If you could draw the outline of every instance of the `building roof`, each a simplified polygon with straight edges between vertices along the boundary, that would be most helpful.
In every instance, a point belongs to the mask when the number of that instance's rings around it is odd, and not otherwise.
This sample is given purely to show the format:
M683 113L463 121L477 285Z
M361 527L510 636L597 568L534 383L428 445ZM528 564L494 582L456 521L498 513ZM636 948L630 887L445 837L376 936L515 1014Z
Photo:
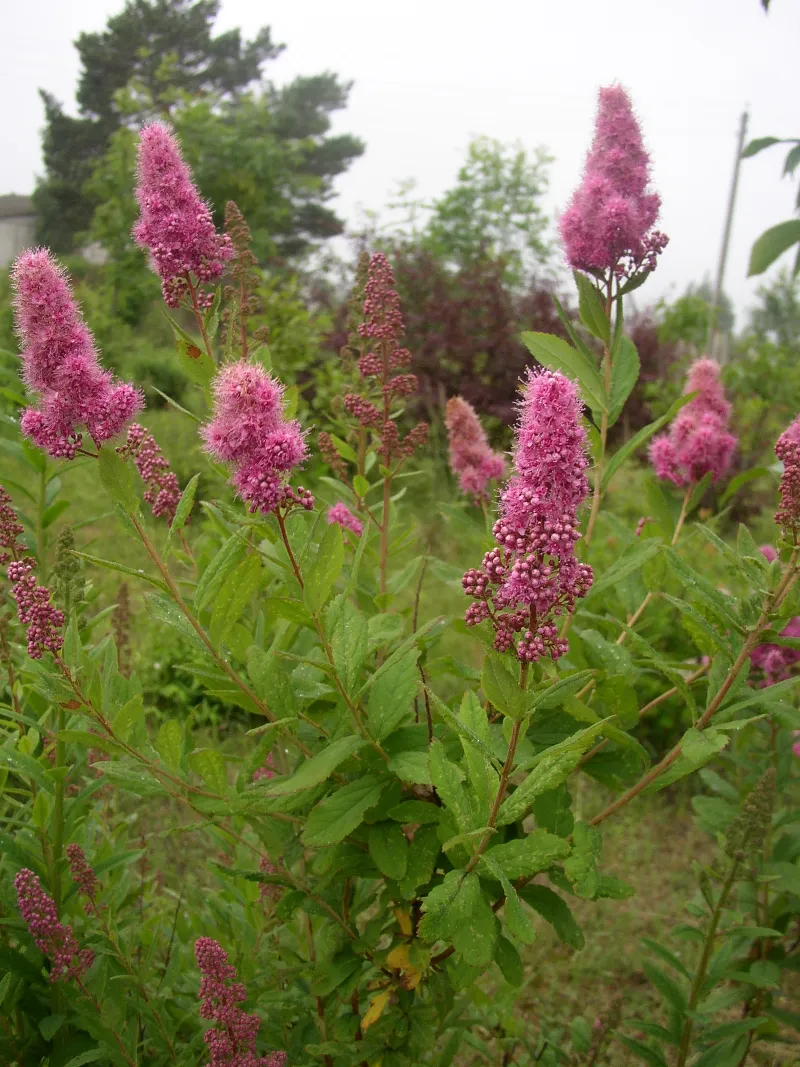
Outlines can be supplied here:
M33 216L36 214L33 203L32 198L28 196L16 194L9 194L0 196L0 219L5 218L15 218Z

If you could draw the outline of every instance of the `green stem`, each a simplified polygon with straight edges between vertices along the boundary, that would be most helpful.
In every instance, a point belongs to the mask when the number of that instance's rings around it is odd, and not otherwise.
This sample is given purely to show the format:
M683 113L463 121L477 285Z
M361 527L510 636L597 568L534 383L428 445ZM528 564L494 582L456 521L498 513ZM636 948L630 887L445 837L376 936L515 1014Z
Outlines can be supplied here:
M391 490L391 476L384 476L383 503L383 510L380 527L380 595L385 595L387 586L388 543L389 535L389 517Z
M318 612L311 613L318 636L324 652L333 673L333 677L338 690L350 711L357 729L387 763L390 758L383 748L367 734L363 725L361 711L358 704L354 703L342 681L335 664L332 647L328 641ZM285 516L278 510L276 515L283 543L292 568L301 591L305 588L301 570L290 544L285 524Z
M389 534L389 518L391 498L391 486L392 476L389 472L391 459L391 452L388 443L384 449L383 460L385 473L383 491L383 508L380 527L380 583L379 587L381 595L385 595L387 584L388 548ZM383 425L386 426L390 420L390 400L388 391L389 373L389 360L386 342L382 342Z
M75 980L82 993L98 1013L98 1016L102 1017L102 1004L94 998L80 979L76 977ZM112 1029L111 1032L123 1058L130 1067L137 1067L136 1063L131 1057L117 1032Z
M90 896L91 906L95 916L101 924L104 934L110 943L119 962L134 981L143 1000L150 1010L167 1045L172 1062L176 1062L175 1050L172 1041L161 1016L153 1004L144 985L143 985L129 960L111 931L94 898Z
M257 695L217 649L201 624L186 603L176 583L158 552L152 543L137 516L130 511L129 516L146 550L157 567L177 606L195 631L217 665L228 677L254 704L269 722L275 721L275 716L269 707ZM279 726L280 733L299 749L305 756L310 757L311 753L304 744L290 732Z
M600 437L600 451L594 472L594 482L592 502L590 514L583 540L588 548L592 539L601 501L602 491L602 476L605 464L605 455L609 423L608 412L604 411L601 416ZM607 398L610 392L612 365L610 346L605 344L603 358L604 387ZM613 281L609 281L607 291L605 306L605 313L611 331L611 313L613 305L613 296L612 291Z
M775 593L768 596L760 617L754 628L748 635L739 654L718 691L695 724L697 731L704 730L721 706L742 668L747 663L753 650L758 644L764 630L768 627L771 614L778 610L797 579L797 566L800 547L796 547ZM671 766L681 754L682 743L678 742L663 759L630 788L590 821L595 826L625 806Z
M46 585L48 573L47 550L47 535L43 520L43 516L46 508L47 468L46 463L40 474L39 487L39 493L37 505L37 552L40 584Z
M204 345L207 353L212 362L216 363L209 339L206 330L203 315L197 301L197 288L192 285L188 272L186 278L191 297L193 313L199 329L201 333Z
M65 727L63 707L59 706L56 719L56 732L54 800L52 824L51 887L57 914L61 915L62 889L61 863L63 855L65 775L65 743L59 736Z
M627 627L619 636L616 643L620 646L626 640L631 628L635 626L653 598L655 594L651 591L647 593L642 602L627 622ZM671 547L675 547L686 519L690 500L696 483L692 483L688 486L683 499L681 511L670 543Z
M676 1067L684 1067L690 1050L693 1031L693 1020L691 1016L695 1011L700 999L708 965L713 951L720 918L734 883L739 862L734 859L711 916L711 920L691 990L676 1063Z
M493 835L493 831L513 767L514 759L520 737L522 722L517 720L513 725L506 757L501 773L498 789L486 824L491 829L482 839L477 849L465 869L467 873L473 870L489 843ZM524 690L526 686L528 667L528 663L522 662L520 669L520 687Z

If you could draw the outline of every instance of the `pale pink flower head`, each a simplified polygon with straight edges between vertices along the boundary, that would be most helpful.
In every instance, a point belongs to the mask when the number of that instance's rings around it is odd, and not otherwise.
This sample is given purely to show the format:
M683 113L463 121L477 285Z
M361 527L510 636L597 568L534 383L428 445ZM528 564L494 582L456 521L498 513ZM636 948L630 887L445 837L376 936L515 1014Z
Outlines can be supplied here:
M670 481L679 486L685 486L698 482L708 473L716 482L727 473L738 441L728 428L731 406L725 396L720 377L720 366L711 359L702 359L695 362L689 370L685 393L698 393L675 417L668 432L653 439L649 448L650 461L658 477Z
M577 510L588 495L586 435L581 422L582 407L576 384L556 371L529 371L523 390L514 455L514 471L501 496L499 517L492 531L499 547L485 554L481 569L467 571L462 582L465 592L476 600L465 616L470 626L491 618L495 629L495 650L510 650L518 633L516 656L525 663L545 657L557 659L567 651L567 641L558 637L557 616L574 611L576 599L585 596L593 581L592 569L575 558L575 544L579 537Z
M505 462L501 455L491 450L485 432L473 407L461 396L448 399L445 418L448 434L450 453L450 465L454 474L458 475L461 490L477 503L488 498L488 488L490 481L502 478L505 473Z
M356 537L361 537L363 530L363 525L361 521L342 501L338 501L328 509L327 516L327 520L328 524L336 524L354 533Z
M82 429L86 428L97 446L118 434L143 406L142 394L130 384L118 382L100 366L93 338L81 315L64 273L46 248L23 252L13 265L11 273L16 328L22 342L23 380L38 396L38 407L27 408L21 416L22 432L54 458L73 459L82 443Z
M774 519L796 543L800 525L800 416L798 416L780 436L775 447L775 454L783 462L783 471L779 488L779 506Z
M93 962L94 956L92 949L81 949L70 927L59 922L54 900L42 889L39 879L31 870L24 868L16 875L14 881L20 914L39 950L51 960L51 968L49 978L51 983L70 978L81 979Z
M133 229L133 236L138 244L149 252L152 266L161 278L164 298L169 307L178 307L188 288L190 274L200 283L214 281L222 274L225 263L233 257L234 251L229 236L216 233L209 206L200 196L193 182L191 171L182 158L178 142L169 126L154 121L143 128L139 137L136 197L140 208L140 217Z
M210 1067L285 1067L285 1053L277 1052L267 1057L260 1057L255 1049L260 1023L258 1015L245 1013L238 1005L246 1000L245 986L239 981L235 967L228 963L227 954L218 942L208 937L200 937L195 944L195 955L202 977L199 993L201 1004L200 1013L203 1018L213 1022L214 1026L207 1031L204 1039L210 1052Z
M298 489L299 496L286 484L289 473L303 462L307 454L307 446L298 422L284 419L282 408L284 387L258 365L243 360L224 366L213 383L214 417L201 431L208 452L219 460L233 464L232 483L253 511L272 512L285 503L299 503L309 509L314 499L304 490Z
M762 545L759 550L763 557L770 563L776 561L778 558L778 554L775 548L771 545Z
M620 85L600 89L593 144L587 157L583 179L560 221L560 228L568 262L573 269L622 278L654 269L658 256L667 243L666 237L653 229L660 209L660 198L657 193L648 191L650 175L650 162L628 94Z

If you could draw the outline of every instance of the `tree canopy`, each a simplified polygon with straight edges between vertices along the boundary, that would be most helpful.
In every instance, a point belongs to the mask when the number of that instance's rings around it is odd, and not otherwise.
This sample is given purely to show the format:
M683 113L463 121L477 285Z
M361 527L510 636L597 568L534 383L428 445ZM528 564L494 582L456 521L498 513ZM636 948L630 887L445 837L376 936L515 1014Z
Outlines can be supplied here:
M78 115L73 118L50 94L43 92L46 122L43 142L45 173L35 192L41 240L60 252L70 252L89 235L99 237L95 214L107 201L111 183L121 195L121 158L130 163L129 133L154 116L166 117L180 130L188 162L195 167L199 188L222 211L226 199L237 198L246 214L260 207L259 217L251 220L256 231L272 227L272 242L259 241L259 252L298 255L314 242L340 232L343 224L325 203L332 194L332 180L363 152L363 143L349 135L329 136L332 112L345 107L350 86L331 73L299 78L280 88L262 77L262 67L285 47L273 42L269 28L262 28L251 41L244 41L239 29L215 35L212 29L219 10L219 0L129 0L122 12L109 19L104 32L81 34L75 44L82 64L77 93ZM107 210L99 228L109 230ZM123 223L130 211L115 212Z

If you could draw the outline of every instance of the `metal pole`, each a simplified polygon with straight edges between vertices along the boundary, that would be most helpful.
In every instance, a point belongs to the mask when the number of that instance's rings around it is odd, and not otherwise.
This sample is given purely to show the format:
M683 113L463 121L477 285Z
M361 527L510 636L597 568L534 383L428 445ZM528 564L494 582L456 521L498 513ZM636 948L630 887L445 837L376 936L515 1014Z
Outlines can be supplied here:
M722 361L727 355L727 351L723 351L723 336L718 323L723 286L739 179L742 153L744 146L748 121L748 112L744 111L741 117L734 166L715 283L711 311L708 349L710 355L718 357Z

